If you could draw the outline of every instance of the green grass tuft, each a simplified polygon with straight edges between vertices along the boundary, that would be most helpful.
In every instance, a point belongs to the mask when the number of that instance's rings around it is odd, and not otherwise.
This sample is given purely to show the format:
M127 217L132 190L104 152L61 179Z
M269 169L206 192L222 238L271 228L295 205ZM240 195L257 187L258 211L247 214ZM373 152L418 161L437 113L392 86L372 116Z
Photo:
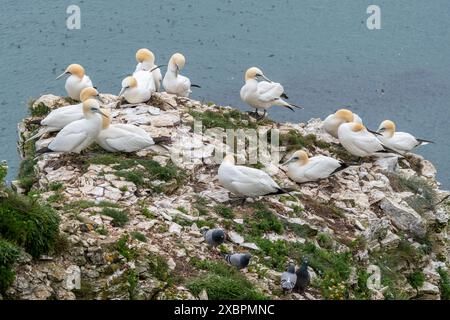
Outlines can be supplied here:
M228 219L231 219L235 217L233 210L225 205L221 204L219 204L214 207L215 214L216 213L221 216Z
M101 212L102 215L105 215L110 217L113 218L112 222L111 222L114 227L124 227L129 220L128 215L125 211L121 211L116 209L108 208L104 208Z
M187 287L194 295L198 295L201 291L205 289L208 295L208 298L214 300L264 300L268 298L257 290L258 289L238 271L222 262L202 261L192 258L191 261L197 268L207 271L192 279L188 282Z
M26 197L18 195L12 192L8 192L8 197L0 199L0 233L2 237L22 247L35 258L53 248L59 233L59 224L60 220L58 215L50 207L41 204Z
M51 109L43 103L41 101L36 107L32 107L30 108L30 112L31 116L36 117L43 117L47 115L51 112Z

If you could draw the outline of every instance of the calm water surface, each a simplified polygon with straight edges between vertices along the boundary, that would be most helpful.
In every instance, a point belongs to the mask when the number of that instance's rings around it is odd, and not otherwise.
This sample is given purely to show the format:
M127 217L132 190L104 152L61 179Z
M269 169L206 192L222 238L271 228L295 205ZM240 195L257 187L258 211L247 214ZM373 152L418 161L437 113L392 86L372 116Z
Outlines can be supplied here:
M194 92L192 98L249 110L239 99L239 90L242 85L243 72L250 66L260 66L270 78L283 83L291 101L306 106L305 110L293 113L287 109L270 109L270 116L277 121L305 121L313 117L322 117L342 106L349 106L363 118L369 127L375 128L382 120L389 118L395 121L399 130L410 132L421 138L434 140L437 144L421 147L418 152L437 165L440 183L450 189L449 134L450 82L450 2L446 0L418 1L357 0L335 1L313 0L252 1L222 0L180 1L119 0L99 1L43 1L3 0L0 15L0 84L0 159L6 159L10 167L9 180L13 179L17 173L19 159L16 150L16 124L27 114L26 101L45 93L64 94L64 81L54 81L55 77L71 62L82 63L100 91L118 94L122 78L135 69L135 50L146 46L156 53L158 63L165 63L174 51L183 52L187 59L185 74L202 87ZM382 30L370 31L366 28L366 9L369 4L378 4L382 11ZM80 5L82 17L82 29L71 31L65 28L66 8L71 4Z

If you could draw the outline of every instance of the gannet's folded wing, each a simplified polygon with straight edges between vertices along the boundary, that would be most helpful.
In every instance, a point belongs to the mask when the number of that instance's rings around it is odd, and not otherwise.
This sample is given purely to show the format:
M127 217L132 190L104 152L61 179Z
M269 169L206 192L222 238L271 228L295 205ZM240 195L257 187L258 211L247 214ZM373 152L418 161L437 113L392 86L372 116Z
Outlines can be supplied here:
M273 83L265 82L267 81L263 81L258 83L257 88L257 92L259 96L259 99L263 101L272 101L276 99L280 98L281 94L283 94L284 90L283 86L281 84L272 82Z

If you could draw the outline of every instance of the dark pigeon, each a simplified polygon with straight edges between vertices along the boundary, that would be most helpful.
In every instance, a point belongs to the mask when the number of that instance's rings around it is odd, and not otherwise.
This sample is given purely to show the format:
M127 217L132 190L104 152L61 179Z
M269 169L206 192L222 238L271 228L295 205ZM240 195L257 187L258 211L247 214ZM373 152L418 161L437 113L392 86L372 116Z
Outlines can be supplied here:
M304 259L302 264L299 270L296 271L297 279L296 285L295 287L297 291L301 294L305 294L304 293L310 282L310 275L308 271L308 260Z
M216 247L222 244L225 240L226 236L225 237L225 233L222 229L216 228L214 229L203 229L202 232L206 242L211 246Z
M249 253L237 253L233 254L222 254L222 255L228 263L234 266L239 269L241 269L246 268L249 264L251 258L251 254Z

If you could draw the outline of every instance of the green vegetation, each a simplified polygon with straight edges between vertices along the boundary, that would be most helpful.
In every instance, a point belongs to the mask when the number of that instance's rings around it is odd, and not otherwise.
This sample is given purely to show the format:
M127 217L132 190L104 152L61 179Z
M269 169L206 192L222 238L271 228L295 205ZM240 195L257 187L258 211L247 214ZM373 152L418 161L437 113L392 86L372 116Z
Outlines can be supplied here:
M283 225L273 212L269 209L262 203L254 203L252 206L254 209L253 217L247 216L243 219L247 228L247 232L251 235L256 236L260 236L267 232L275 232L279 234L283 232L284 228Z
M412 287L416 289L420 288L423 284L425 281L425 277L424 273L420 270L417 270L408 276L408 280Z
M31 106L30 108L30 112L31 116L36 117L43 117L49 114L51 110L50 108L43 103L41 102L35 107Z
M13 264L15 263L18 258L20 254L20 248L9 242L0 238L0 293L4 293L8 287L12 284L15 278L15 273L12 268Z
M170 162L166 166L162 166L157 162L151 159L131 158L121 154L99 154L87 159L88 163L95 164L112 165L112 167L115 171L114 174L127 180L141 187L147 187L158 193L163 193L170 194L175 191L178 187L182 185L186 178L186 174ZM151 181L159 180L165 182L160 185L152 185Z
M437 196L435 191L431 185L424 179L420 177L416 176L411 177L407 178L398 174L390 174L388 177L390 181L392 188L397 192L401 192L408 191L414 193L414 195L407 198L405 200L409 205L413 209L420 214L433 209L434 205L437 201Z
M446 300L450 300L450 278L448 273L443 269L439 267L437 270L440 276L440 280L439 285L440 287L441 299Z
M20 196L12 192L8 192L8 197L0 199L0 233L4 239L8 240L22 247L35 258L42 254L47 252L54 247L59 231L59 217L50 207L41 204L26 197Z
M137 256L137 253L135 249L129 247L128 243L129 237L126 233L117 241L115 247L118 252L122 256L128 261L134 260Z
M139 232L135 231L134 231L129 234L135 239L142 242L147 242L147 237L143 234Z
M214 111L210 110L204 111L206 112L190 111L189 113L196 121L201 121L204 129L214 128L233 129L240 129L238 128L247 129L256 129L257 126L274 123L270 120L264 119L258 122L251 121L250 117L247 113L241 112L238 110L232 110L218 109Z
M147 256L147 260L149 264L149 270L151 274L161 281L168 281L169 279L169 268L166 259L160 255L156 254L151 254Z
M313 150L317 147L324 149L329 148L330 144L323 141L317 139L317 137L313 134L309 134L305 136L301 135L298 131L294 130L290 130L289 132L281 135L280 138L280 145L285 146L287 151L296 151L302 149L306 149Z
M113 218L112 222L111 222L114 227L123 227L129 220L128 215L125 211L121 211L116 209L108 208L104 208L101 212L102 215L105 215L110 217Z
M219 215L225 218L230 219L234 218L235 215L232 209L223 204L219 204L214 207L214 212Z
M187 288L195 295L199 295L202 290L205 289L209 299L220 300L258 300L267 299L257 288L238 271L222 262L204 261L192 258L191 263L198 268L207 271L188 281Z

